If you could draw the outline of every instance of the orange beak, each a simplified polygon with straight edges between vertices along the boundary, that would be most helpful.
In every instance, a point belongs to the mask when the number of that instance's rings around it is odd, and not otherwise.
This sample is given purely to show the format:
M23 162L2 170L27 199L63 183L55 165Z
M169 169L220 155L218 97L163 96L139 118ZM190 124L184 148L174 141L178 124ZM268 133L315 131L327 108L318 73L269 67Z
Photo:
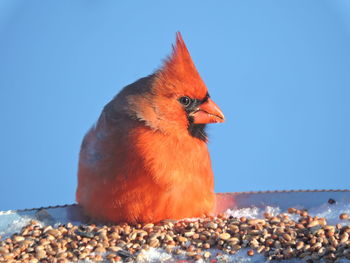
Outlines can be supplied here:
M194 120L193 123L197 124L218 123L224 122L224 116L222 112L218 106L209 98L208 99L208 100L199 106L196 111L192 114L191 114Z

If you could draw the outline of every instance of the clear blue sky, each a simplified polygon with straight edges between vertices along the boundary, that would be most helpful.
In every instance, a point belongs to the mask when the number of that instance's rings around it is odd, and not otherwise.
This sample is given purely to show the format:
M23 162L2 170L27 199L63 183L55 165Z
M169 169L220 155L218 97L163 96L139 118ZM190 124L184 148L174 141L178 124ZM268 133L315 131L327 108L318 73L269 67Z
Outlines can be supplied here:
M176 31L181 31L197 67L206 83L213 98L223 111L227 119L226 123L209 126L211 152L217 192L288 189L350 188L350 0L333 0L199 1L30 1L0 0L0 87L1 91L0 168L1 183L0 210L73 203L75 198L77 163L80 144L85 133L98 117L103 106L124 86L153 72L170 52Z

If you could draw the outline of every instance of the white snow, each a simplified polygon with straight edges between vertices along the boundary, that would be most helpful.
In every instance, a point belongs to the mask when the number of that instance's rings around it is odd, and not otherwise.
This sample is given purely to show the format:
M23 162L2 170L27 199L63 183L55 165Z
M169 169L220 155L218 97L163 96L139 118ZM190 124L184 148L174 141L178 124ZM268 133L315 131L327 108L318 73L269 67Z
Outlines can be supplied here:
M228 209L225 213L226 215L236 217L245 217L249 219L258 218L264 218L263 214L266 212L274 216L280 213L281 213L281 209L278 207L274 207L268 206L264 209L255 207L250 208L234 209Z
M67 209L63 208L55 208L53 209L41 210L39 213L34 211L24 212L6 211L8 212L0 212L0 236L4 238L20 231L22 227L29 223L30 220L34 219L39 221L44 225L50 224L55 225L72 221L67 214ZM323 203L312 207L308 207L308 211L311 216L326 217L328 224L334 225L340 223L343 225L350 225L350 221L339 220L339 215L342 213L346 213L350 214L350 203L347 198L342 200L337 200L336 204L330 204L327 202L321 202ZM237 209L228 209L226 212L227 215L235 217L258 218L264 218L263 214L267 212L274 215L287 212L285 206L263 206L259 205L259 207L253 206ZM211 249L210 252L214 255L220 251L224 256L215 262L229 262L246 263L269 262L266 258L261 255L256 253L253 257L247 256L247 249L243 249L234 255L230 255L226 254L221 251ZM185 261L183 256L179 256L175 257L167 253L161 249L153 249L153 248L141 255L145 262L162 262L166 263L171 262L192 262L190 261ZM304 262L298 259L294 259L292 260L285 260L280 262L287 263ZM348 260L344 259L336 262L349 262ZM74 224L79 224L79 221L73 221ZM292 218L297 219L297 215L293 215ZM198 261L199 263L205 261Z
M344 213L350 213L350 203L346 202L341 202L332 205L327 203L315 208L309 209L309 214L312 216L325 217L328 223L333 225L339 223L343 225L350 225L350 221L344 221L339 219L339 214ZM255 207L236 209L228 209L226 212L227 216L253 218L264 218L263 213L267 212L272 215L278 215L276 214L287 212L278 207L266 206L268 207L262 208ZM248 249L241 249L236 255L228 255L219 250L211 249L209 250L214 256L219 252L223 253L223 256L216 262L241 263L255 263L270 262L262 255L256 253L254 256L247 256ZM166 253L163 249L154 249L152 248L144 254L145 258L150 262L178 262L185 257L177 257L175 261L174 257L171 261L166 261L171 255ZM278 261L284 263L300 263L305 261L299 259L293 259L289 260ZM340 263L350 261L346 259L336 261ZM296 219L298 215L292 215L289 217ZM203 259L198 261L198 263L204 263ZM185 260L180 262L186 262Z

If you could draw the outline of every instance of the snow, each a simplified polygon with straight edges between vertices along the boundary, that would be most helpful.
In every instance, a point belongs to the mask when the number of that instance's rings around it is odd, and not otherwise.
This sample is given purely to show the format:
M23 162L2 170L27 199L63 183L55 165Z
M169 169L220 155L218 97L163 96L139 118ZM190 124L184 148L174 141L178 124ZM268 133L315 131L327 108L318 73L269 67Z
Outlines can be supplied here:
M236 208L227 209L225 213L230 216L236 217L257 218L264 218L263 214L267 212L273 215L281 213L285 213L288 207L307 208L310 216L326 217L328 224L334 225L339 223L343 225L350 225L349 221L339 220L339 214L344 213L350 214L350 193L344 193L338 196L333 194L325 195L323 191L322 193L307 194L308 199L305 199L305 195L293 194L293 203L283 194L284 198L275 198L276 196L269 197L263 196L255 196L254 194L246 199L237 198ZM2 239L20 231L22 227L29 223L30 220L36 220L45 225L53 225L64 224L71 222L74 224L80 224L79 217L71 216L70 208L51 208L37 211L24 211L20 212L12 211L0 212L0 235ZM219 251L224 255L216 262L235 262L240 263L269 262L266 258L256 253L253 257L247 256L247 249L241 249L236 255L230 255L226 254L221 251L211 249L210 252L215 256ZM174 256L167 253L161 249L152 249L144 253L138 258L143 258L145 262L192 262L184 260L184 256ZM336 196L336 204L331 204L327 202L329 196ZM289 263L304 262L298 258L291 260L284 260L283 263ZM350 262L343 258L340 262ZM292 218L296 219L297 215L293 215ZM201 260L197 262L205 262ZM312 195L312 200L309 199ZM246 200L250 198L249 202Z
M328 203L309 209L309 213L311 216L326 217L328 224L334 225L339 223L343 225L350 225L350 221L345 222L339 219L339 214L344 213L350 213L350 203L342 201L332 205ZM226 212L227 216L253 218L264 218L263 215L266 211L272 215L288 212L278 207L274 207L268 206L264 208L253 207L237 209L228 209ZM270 262L263 256L257 253L253 256L247 256L248 249L241 249L236 255L230 255L223 253L223 256L216 262L249 263L257 263ZM184 258L180 256L177 260L167 261L165 260L172 256L166 253L163 249L151 249L144 254L148 261L146 262L177 262ZM280 261L282 263L300 263L305 261L300 259L293 259ZM213 249L209 249L212 255L216 255L217 253L222 251ZM343 259L336 262L342 263L349 262L347 259ZM199 259L198 263L204 263L205 261ZM290 216L292 218L299 218L296 215ZM183 260L182 262L192 262Z
M239 218L240 217L245 217L249 219L260 218L264 218L263 214L266 212L274 216L280 213L281 213L281 211L279 207L273 207L267 206L267 207L263 209L255 207L250 208L234 209L228 209L225 213L226 215L235 217Z
M3 239L4 238L8 237L15 233L19 232L22 228L30 222L31 218L29 217L23 217L17 218L16 213L5 218L0 222L1 223L0 228L1 226L0 235Z
M74 219L70 221L71 217L67 214L69 213L69 209L63 207L61 208L56 208L44 209L29 211L6 211L0 212L0 237L4 238L8 237L16 233L20 232L21 228L28 224L31 220L35 220L44 225L51 225L56 226L61 224L65 224L69 222L76 224L80 224L80 221Z

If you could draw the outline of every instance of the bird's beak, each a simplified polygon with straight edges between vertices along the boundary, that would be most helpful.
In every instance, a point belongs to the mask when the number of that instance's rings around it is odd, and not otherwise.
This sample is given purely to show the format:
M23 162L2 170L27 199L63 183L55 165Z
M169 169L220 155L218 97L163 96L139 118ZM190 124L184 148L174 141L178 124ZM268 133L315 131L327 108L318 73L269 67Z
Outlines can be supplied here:
M217 106L209 97L208 100L199 106L196 111L192 114L193 119L193 123L197 124L218 123L224 122L224 116L222 112L218 106Z

